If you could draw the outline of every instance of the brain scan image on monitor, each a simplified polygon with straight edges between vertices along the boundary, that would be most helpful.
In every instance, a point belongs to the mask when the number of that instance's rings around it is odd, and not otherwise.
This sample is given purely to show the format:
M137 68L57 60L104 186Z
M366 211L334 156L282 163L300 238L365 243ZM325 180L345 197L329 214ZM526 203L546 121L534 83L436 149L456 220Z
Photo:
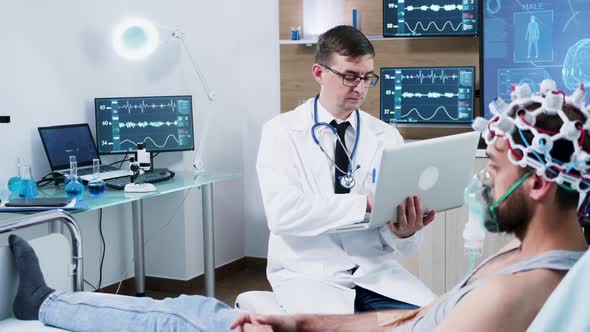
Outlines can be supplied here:
M566 93L571 93L581 85L590 86L590 32L588 26L588 17L590 17L590 1L586 0L535 1L525 0L484 0L482 5L483 9L483 26L482 49L483 101L485 117L489 118L490 114L487 106L498 97L508 101L511 89L519 84L528 83L534 92L538 90L540 83L545 79L555 80L558 86L566 88Z

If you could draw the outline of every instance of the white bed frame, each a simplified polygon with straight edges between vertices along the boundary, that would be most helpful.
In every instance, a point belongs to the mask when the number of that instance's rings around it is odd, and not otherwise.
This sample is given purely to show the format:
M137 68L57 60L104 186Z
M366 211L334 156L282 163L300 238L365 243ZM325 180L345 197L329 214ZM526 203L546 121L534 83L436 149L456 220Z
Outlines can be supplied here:
M60 210L40 213L0 222L0 233L7 233L19 229L47 223L64 223L70 232L73 244L71 248L67 237L59 233L54 233L29 241L37 254L43 274L48 285L54 289L79 291L83 290L83 273L81 263L82 258L81 239L79 230L73 218L68 214ZM27 331L34 332L65 331L45 326L40 321L23 321L15 319L12 310L13 301L17 290L18 280L12 255L7 243L1 243L0 248L0 331L5 332Z

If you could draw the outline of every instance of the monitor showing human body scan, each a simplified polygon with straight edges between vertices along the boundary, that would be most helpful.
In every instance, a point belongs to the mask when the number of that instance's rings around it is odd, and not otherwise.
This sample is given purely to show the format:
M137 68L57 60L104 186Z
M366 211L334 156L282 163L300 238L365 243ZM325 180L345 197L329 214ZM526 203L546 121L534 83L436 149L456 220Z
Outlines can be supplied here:
M147 151L152 152L183 151L194 150L193 114L192 105L192 96L157 96L153 97L133 97L95 98L96 131L97 145L100 154L117 154L135 152L139 143L143 143Z
M380 116L383 121L389 123L423 125L453 125L466 126L472 123L474 112L474 67L400 67L396 68L381 68L381 109Z
M508 103L511 99L512 88L528 82L534 94L538 92L542 81L548 79L553 80L569 95L581 85L590 86L590 66L588 61L590 53L590 29L588 23L590 12L590 0L547 1L495 0L486 2L483 12L483 34L481 47L482 61L482 92L485 117L489 119L494 116L489 110L488 104L495 102L498 96ZM587 96L586 102L590 101L590 96Z

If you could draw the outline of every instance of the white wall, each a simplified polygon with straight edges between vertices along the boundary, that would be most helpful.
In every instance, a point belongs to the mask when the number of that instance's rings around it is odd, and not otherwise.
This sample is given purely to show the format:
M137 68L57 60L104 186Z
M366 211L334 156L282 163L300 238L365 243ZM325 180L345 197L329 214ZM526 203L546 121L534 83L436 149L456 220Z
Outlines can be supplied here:
M245 106L244 113L247 114L244 130L243 150L244 154L244 217L246 221L245 238L245 255L255 257L267 257L267 252L269 231L266 221L255 167L262 126L267 121L280 113L280 62L279 33L279 0L263 0L244 2L244 12L256 12L256 19L251 19L248 28L248 38L240 39L241 51L241 69L240 73L242 100ZM248 48L248 44L255 46Z
M216 264L221 265L239 258L248 252L258 255L266 255L266 239L258 241L258 233L267 233L256 182L252 176L261 123L278 111L278 1L268 0L246 4L241 1L170 0L166 1L115 0L91 1L58 0L50 1L23 0L3 4L0 14L0 38L2 45L0 56L0 114L12 115L12 124L0 124L0 183L3 189L8 177L15 173L15 161L18 155L31 162L37 179L48 172L49 168L36 130L38 126L88 122L94 128L93 97L192 94L196 113L196 130L200 133L204 111L209 112L211 123L204 150L204 158L209 169L242 173L242 178L214 186L216 246ZM176 209L185 193L147 200L145 239L151 242L146 250L147 274L183 279L203 272L200 214L200 191L195 189L188 194L184 209ZM153 57L143 62L129 62L119 58L112 52L109 39L112 27L126 16L141 16L163 25L181 28L211 88L217 91L217 99L213 104L207 101L179 42L166 39ZM131 274L132 242L130 205L105 209L104 227L108 250L103 285L118 281L127 269ZM86 278L96 284L98 277L99 239L97 229L97 211L76 215L83 233ZM195 152L163 154L156 159L157 165L175 170L190 169ZM174 257L182 247L195 248L186 261L175 265ZM20 232L28 237L46 232L46 227ZM160 230L175 212L175 217L165 231ZM253 31L244 31L246 20ZM0 244L6 242L3 234ZM163 262L169 263L163 271ZM1 220L9 215L0 215Z

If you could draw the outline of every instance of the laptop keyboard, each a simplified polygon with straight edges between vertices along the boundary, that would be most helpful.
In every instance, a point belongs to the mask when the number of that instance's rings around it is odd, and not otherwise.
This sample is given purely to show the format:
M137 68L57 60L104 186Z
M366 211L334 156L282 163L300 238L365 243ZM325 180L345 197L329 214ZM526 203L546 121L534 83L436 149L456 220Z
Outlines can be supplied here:
M100 168L100 173L104 173L108 172L119 171L120 169L110 165L101 165ZM92 167L87 167L89 168L82 168L78 169L78 175L80 176L89 175L93 174L93 171Z

